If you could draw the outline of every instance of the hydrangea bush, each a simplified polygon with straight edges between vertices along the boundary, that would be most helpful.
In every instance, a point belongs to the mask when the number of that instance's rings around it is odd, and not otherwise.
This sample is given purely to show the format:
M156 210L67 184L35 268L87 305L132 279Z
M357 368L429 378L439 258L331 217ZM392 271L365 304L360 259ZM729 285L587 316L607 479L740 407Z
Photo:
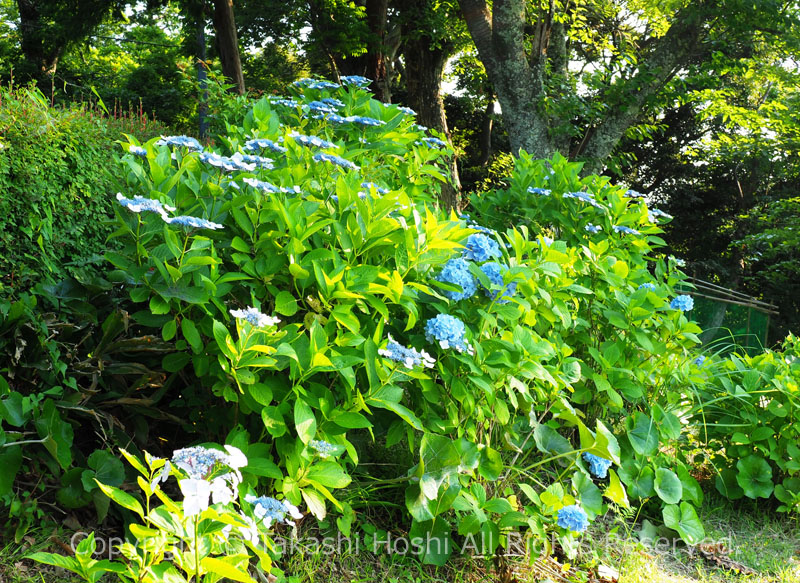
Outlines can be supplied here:
M574 554L576 536L609 505L627 506L630 500L659 499L669 524L690 542L699 535L693 507L701 494L685 465L666 456L660 446L682 437L675 394L697 370L691 364L698 328L670 303L683 276L674 261L658 255L660 229L644 203L600 177L579 178L576 164L520 158L507 190L485 194L472 216L446 215L435 207L439 185L446 179L445 144L415 123L412 111L375 101L358 83L298 82L286 97L256 101L240 126L230 125L216 152L180 137L127 144L116 237L125 247L106 255L138 310L131 316L142 326L159 326L162 338L176 347L162 362L181 391L176 399L200 434L239 448L249 461L240 471L246 484L264 483L291 505L303 505L320 520L333 507L339 528L348 535L355 516L344 489L356 473L363 485L375 479L359 471L359 440L374 438L387 448L404 442L415 454L417 464L387 481L404 485L411 535L428 540L422 559L439 565L447 558L453 536L481 535L485 552L494 552L509 528L524 528L539 538L555 531L567 553Z

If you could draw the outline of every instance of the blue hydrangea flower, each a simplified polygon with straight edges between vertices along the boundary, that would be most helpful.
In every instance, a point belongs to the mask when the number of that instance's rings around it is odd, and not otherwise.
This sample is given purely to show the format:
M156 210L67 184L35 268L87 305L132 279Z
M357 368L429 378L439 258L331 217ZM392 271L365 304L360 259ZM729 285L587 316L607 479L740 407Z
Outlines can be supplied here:
M159 140L156 143L157 146L163 146L163 145L175 147L185 147L192 151L200 151L204 149L196 138L185 136L161 136Z
M359 116L349 116L346 118L348 122L354 123L365 126L377 127L378 126L385 125L386 122L371 117Z
M482 264L480 268L487 277L492 285L498 287L502 287L504 273L508 271L508 267L495 262L490 262ZM510 301L507 299L514 295L516 291L517 283L516 281L508 283L503 290L493 291L484 287L484 293L500 304L506 304ZM501 299L497 300L497 297L502 295Z
M324 113L314 113L311 118L318 119L324 119L329 122L338 124L342 125L350 122L349 121L348 118L342 116L336 113L322 114Z
M309 110L315 112L325 114L336 114L336 109L329 104L325 103L321 101L310 101L306 106Z
M412 109L408 107L404 106L399 106L398 104L397 108L399 111L407 115L412 116L417 116L416 112Z
M411 127L416 130L422 132L427 132L429 128L425 126L418 124L416 124Z
M319 152L313 155L313 160L318 162L322 161L336 165L346 169L359 170L360 167L350 161L338 156L321 152Z
M290 98L270 98L270 104L277 105L292 108L296 108L301 105L295 100Z
M614 225L613 228L615 232L620 233L634 235L639 235L640 233L639 231L626 226Z
M233 317L247 322L253 326L259 328L263 328L277 325L280 321L277 317L273 317L262 313L255 307L249 307L244 310L231 310L230 312Z
M373 81L363 76L355 75L351 75L349 76L341 76L340 78L342 85L350 85L360 87L365 87L369 86Z
M294 141L308 147L317 147L323 149L338 149L339 146L329 141L323 139L317 136L308 136L292 131L289 135Z
M496 241L481 233L477 233L469 236L465 245L465 248L462 254L463 258L479 262L487 261L493 258L500 258L502 254Z
M256 518L263 521L264 525L268 528L274 523L283 523L294 527L294 522L287 519L287 515L294 519L301 519L302 515L297 508L285 500L281 501L267 496L256 497L252 495L248 495L244 498L247 502L254 505L254 514Z
M219 229L225 228L222 224L212 222L205 219L189 216L166 217L162 216L162 219L169 224L175 224L185 226L192 228Z
M339 85L326 80L318 80L309 78L305 78L294 82L293 84L298 87L304 87L309 89L313 89L317 90L322 89L338 89Z
M669 214L658 209L652 209L648 211L648 220L651 222L656 223L658 222L658 218L671 219L674 217Z
M624 196L631 198L644 198L643 194L637 191L628 189L624 194Z
M579 533L584 531L588 526L588 517L585 511L577 505L568 505L558 510L557 519L558 525L563 528Z
M567 192L562 195L563 197L568 199L571 198L577 199L590 205L596 208L605 208L602 204L597 201L592 193L584 191L579 191L575 192Z
M246 177L242 179L242 182L258 190L265 192L274 194L279 192L282 190L269 182L261 181L255 178Z
M182 469L191 479L202 479L206 478L220 465L235 469L241 466L237 460L238 456L232 456L231 453L227 453L220 450L198 446L185 448L174 451L171 460L172 465ZM230 451L234 450L239 453L234 447Z
M423 137L421 141L425 143L429 146L434 147L448 147L447 142L435 137Z
M378 194L389 194L389 189L381 187L372 182L362 182L360 187L370 190L374 189Z
M268 139L253 139L247 141L244 146L244 149L250 152L255 152L260 150L267 149L280 153L286 153L288 149Z
M321 440L312 440L309 444L311 448L315 450L321 458L329 458L336 450L335 446L325 441Z
M386 349L379 349L379 355L397 362L403 363L407 368L411 369L417 366L422 366L428 368L432 368L435 363L435 359L428 354L425 350L418 351L414 348L406 347L395 341L390 334L388 336L388 341Z
M583 458L589 465L589 470L592 475L598 478L606 478L608 474L608 470L612 464L612 461L595 455L588 452L583 452Z
M702 366L706 359L705 355L701 355L694 359L694 364L698 366Z
M673 299L670 303L670 307L677 310L686 311L693 309L693 298L688 295L679 295Z
M551 195L552 191L549 189L542 188L538 187L529 187L527 190L529 193L541 196L547 196Z
M128 145L128 152L136 156L141 157L147 157L147 152L145 148L132 144Z
M202 162L221 169L228 172L239 170L248 171L252 171L256 168L256 164L245 161L245 155L237 152L230 157L223 156L212 152L203 152L199 154L199 158ZM247 158L254 158L251 155Z
M638 286L637 290L644 289L655 292L656 288L655 284L651 282L646 282Z
M263 169L273 169L274 167L272 159L260 156L254 155L241 155L241 161L248 164L252 164L256 166L255 167Z
M670 256L669 259L673 262L675 266L680 267L685 267L686 265L686 261L682 259L674 257L675 256Z
M332 97L327 97L320 100L321 102L336 108L341 108L346 105L340 100Z
M590 223L585 226L585 230L590 233L592 234L596 234L603 230L602 226L596 225Z
M430 342L437 341L442 349L452 348L460 352L466 352L473 355L473 348L467 343L465 338L466 328L463 322L457 318L446 314L440 314L433 318L429 319L426 323L425 328L426 339Z
M476 279L469 270L469 264L463 258L453 258L447 262L440 273L435 277L439 281L454 284L461 287L463 291L443 291L443 294L450 299L456 301L469 298L477 291L477 283Z
M116 198L123 207L135 213L140 213L146 211L158 213L164 219L167 215L167 211L175 211L175 207L166 205L155 199L150 199L137 195L130 199L123 197L122 193L117 193Z

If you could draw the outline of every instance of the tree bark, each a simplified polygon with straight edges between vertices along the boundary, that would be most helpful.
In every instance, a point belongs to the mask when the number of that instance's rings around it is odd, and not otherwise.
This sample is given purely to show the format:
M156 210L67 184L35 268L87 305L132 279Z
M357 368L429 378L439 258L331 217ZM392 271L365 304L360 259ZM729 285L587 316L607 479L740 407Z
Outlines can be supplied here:
M245 87L240 57L237 32L233 9L233 0L214 0L213 22L216 34L216 43L224 76L234 85L232 91L242 96L245 91Z
M492 151L491 147L495 99L492 91L488 90L486 95L487 103L484 113L481 125L481 130L479 138L480 157L477 162L481 166L486 166L491 158Z
M48 47L46 30L41 20L41 16L35 0L17 0L17 4L20 18L21 50L31 70L31 74L39 84L51 78L55 74L58 62L64 48L56 39L49 39L52 46Z
M409 106L416 111L419 123L443 133L450 142L450 136L441 91L442 77L447 59L453 48L442 41L436 46L432 45L431 38L415 31L405 41L404 48L406 83ZM458 209L460 202L460 183L455 156L450 159L450 174L451 182L443 185L440 197L443 207L450 209Z

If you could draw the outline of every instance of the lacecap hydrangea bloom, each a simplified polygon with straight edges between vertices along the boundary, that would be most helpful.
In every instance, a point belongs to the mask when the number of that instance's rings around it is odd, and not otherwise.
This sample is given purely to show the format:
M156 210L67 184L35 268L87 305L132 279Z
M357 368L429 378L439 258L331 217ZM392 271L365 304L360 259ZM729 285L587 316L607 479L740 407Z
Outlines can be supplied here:
M557 515L557 521L559 526L574 532L583 532L588 526L588 517L585 511L577 505L572 505L559 508Z
M124 197L121 193L117 193L116 198L123 207L135 213L140 213L146 211L154 212L158 214L163 218L167 217L167 211L176 211L175 207L164 204L159 201L154 199L150 199L137 195L130 199Z
M614 225L613 230L618 233L633 235L639 235L640 233L639 231L626 226Z
M225 452L215 449L198 446L176 450L171 460L165 464L164 472L167 472L170 463L184 472L188 477L177 482L184 497L183 510L185 516L193 516L207 509L209 505L209 499L215 503L227 504L236 498L237 485L243 480L239 469L247 465L247 458L239 449L225 444ZM162 472L162 481L165 473Z
M670 303L670 307L677 310L686 311L693 309L693 298L688 295L679 295L673 299Z
M424 137L421 141L425 143L429 146L434 147L448 147L448 143L438 138L432 137Z
M465 249L462 253L462 258L478 262L482 262L487 261L493 258L500 258L502 254L496 241L481 233L477 233L469 236L465 245Z
M128 152L136 156L143 157L147 157L147 152L145 148L132 144L128 145Z
M319 90L320 89L338 89L339 85L326 80L318 80L309 78L305 78L294 82L293 84L298 87L302 87Z
M269 316L260 312L256 307L249 307L244 310L231 310L230 312L232 316L240 320L247 322L255 327L262 328L277 325L280 321L277 317Z
M460 286L463 291L443 291L442 293L449 299L456 301L469 298L477 291L477 281L470 271L468 262L461 258L453 258L448 261L436 278L439 281Z
M699 355L698 357L693 360L694 364L698 366L702 366L706 359L707 358L703 355Z
M325 441L321 440L312 440L309 444L311 448L315 450L321 458L329 458L336 450L335 446Z
M171 217L162 216L165 223L172 224L176 224L193 228L202 228L215 230L224 228L224 225L212 222L205 219L189 216L181 215L183 216Z
M327 154L323 152L319 152L313 155L313 161L321 162L319 161L330 163L343 168L353 170L359 170L359 166L348 160L332 154Z
M656 287L654 283L650 282L646 282L638 286L638 290L642 289L646 289L650 291L655 291Z
M268 139L252 139L245 142L244 149L251 152L259 151L264 149L268 149L280 153L286 153L288 149Z
M529 187L527 190L529 193L541 196L548 196L553 192L549 189L538 187Z
M296 507L285 500L280 501L274 498L265 496L257 497L248 494L245 498L247 502L254 505L253 511L255 516L264 523L265 527L269 528L273 523L283 523L294 527L294 522L287 519L287 515L295 519L301 519L302 515Z
M608 470L612 464L612 461L595 455L588 452L583 452L583 458L589 465L589 471L594 477L601 478L606 478L608 474Z
M592 234L596 234L602 231L602 226L596 225L590 223L585 226L585 231L586 231Z
M428 368L434 367L435 359L428 354L425 350L418 351L414 348L405 347L393 339L391 335L388 335L388 342L386 348L377 350L379 355L397 362L403 363L407 368L411 369L417 366L422 366Z
M440 314L433 318L429 319L426 323L425 328L426 339L430 342L437 341L442 349L452 348L459 352L473 353L472 347L467 343L465 338L466 328L463 322L457 318L446 314Z
M503 286L503 281L504 273L508 271L508 267L495 262L489 262L480 266L481 271L486 275L492 285L499 287ZM505 304L509 302L508 298L514 295L516 291L517 282L510 282L503 290L493 291L484 287L484 293L500 304ZM501 299L496 299L501 295Z
M163 145L175 147L185 147L192 151L199 151L203 150L203 147L196 138L185 136L161 136L159 140L156 143L157 146L163 146Z

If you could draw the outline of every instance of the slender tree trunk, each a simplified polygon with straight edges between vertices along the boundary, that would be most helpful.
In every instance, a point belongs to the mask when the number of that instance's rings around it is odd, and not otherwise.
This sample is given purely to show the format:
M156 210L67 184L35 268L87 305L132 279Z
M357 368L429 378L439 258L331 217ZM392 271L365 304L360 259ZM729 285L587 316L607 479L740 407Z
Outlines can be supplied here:
M56 72L58 61L63 51L63 46L55 39L46 37L46 31L41 19L35 0L16 0L20 17L20 31L21 39L20 48L30 69L30 73L44 91L43 83L50 81Z
M216 41L224 76L234 85L232 91L241 95L245 93L245 87L240 57L237 32L234 15L232 0L214 0L213 21L216 33Z
M481 125L481 130L479 138L480 156L477 163L481 166L486 166L491 158L492 151L491 147L492 137L493 121L495 100L493 92L489 89L486 93L487 103L484 113Z
M445 135L449 142L450 136L441 91L442 77L446 61L452 49L440 42L438 46L432 46L431 38L417 33L406 40L404 47L406 82L409 106L417 112L417 118L420 124L437 130ZM448 209L458 208L460 204L460 191L461 187L455 157L450 160L451 183L443 185L440 197L443 206Z

